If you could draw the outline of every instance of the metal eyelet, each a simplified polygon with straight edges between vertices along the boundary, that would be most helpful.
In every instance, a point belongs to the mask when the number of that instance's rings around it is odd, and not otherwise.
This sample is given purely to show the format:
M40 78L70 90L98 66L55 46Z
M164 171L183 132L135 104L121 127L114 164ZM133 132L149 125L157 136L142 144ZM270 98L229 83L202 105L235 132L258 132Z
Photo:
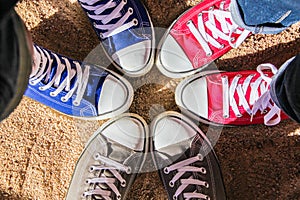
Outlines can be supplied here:
M89 169L89 172L93 172L94 171L94 167L92 165Z
M81 198L86 198L87 196L84 192L82 195L81 193Z
M212 52L210 52L205 55L209 57L210 56L212 56Z
M129 13L132 14L133 14L133 8L129 7L128 10Z
M209 184L206 182L205 181L204 186L207 188L209 188Z
M61 101L63 102L67 102L69 100L65 97L61 97Z
M187 26L192 23L192 20L188 20L186 23Z
M105 39L104 35L102 34L104 33L100 33L99 35L101 39Z
M173 183L175 182L170 181L169 184L170 187L173 188L175 184Z
M202 174L206 174L207 171L206 170L204 167L201 167L201 172Z
M80 102L76 101L74 101L73 104L75 106L79 106L80 104Z
M56 97L57 96L54 92L50 92L50 96L52 97Z
M126 170L127 175L128 174L132 173L132 171L131 167L128 166Z
M125 180L121 182L121 186L124 187L126 187L126 181Z
M165 174L169 174L170 171L169 170L166 166L163 171L164 171Z
M138 25L138 21L135 17L132 22L133 22L134 26L137 26Z
M100 157L99 153L97 153L93 156L95 160L98 160L99 156Z
M204 158L202 154L198 154L197 156L199 160L199 161L203 161Z

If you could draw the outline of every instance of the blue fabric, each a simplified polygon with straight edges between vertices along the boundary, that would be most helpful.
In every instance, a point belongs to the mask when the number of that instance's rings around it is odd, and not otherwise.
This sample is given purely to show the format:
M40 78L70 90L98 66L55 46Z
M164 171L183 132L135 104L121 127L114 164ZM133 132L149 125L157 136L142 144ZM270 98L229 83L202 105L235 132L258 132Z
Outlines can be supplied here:
M107 38L103 39L100 36L100 32L104 33L106 30L101 30L94 28L96 32L98 37L101 41L104 48L110 57L116 52L122 49L143 41L152 39L152 30L150 18L144 6L140 1L134 0L127 0L127 3L122 10L122 14L125 14L129 8L133 8L133 14L129 17L125 23L132 21L134 19L138 19L138 25L131 28L127 30ZM89 18L92 24L97 24L102 25L101 21ZM105 10L101 15L110 14L115 7L110 9ZM102 0L93 5L100 5L105 4L110 0ZM121 17L114 19L107 24L115 24ZM89 11L83 8L84 11L89 14L96 15L91 11ZM118 4L123 0L114 0ZM82 5L80 1L78 2Z
M288 27L297 22L300 21L300 0L232 0L230 8L232 15L234 21L241 27L251 31L255 33L268 33L272 34L274 33L278 33L284 30Z
M77 117L93 117L98 116L98 110L97 106L100 97L103 84L108 74L108 72L102 69L92 65L90 67L88 83L86 87L85 92L79 106L72 105L74 101L76 97L76 91L73 95L69 100L65 102L61 101L61 98L67 94L67 91L62 91L55 97L50 96L50 92L57 90L53 85L51 88L43 91L38 88L45 85L52 80L55 73L57 69L57 63L52 53L48 51L53 61L50 78L47 83L45 80L40 81L38 84L34 85L29 84L27 89L24 95L33 99L64 114ZM61 82L63 81L67 74L66 68L61 75ZM87 64L79 62L82 68L82 73L84 70L87 66ZM75 64L73 64L73 59L68 59L72 65L71 67L75 69ZM76 75L71 81L71 89L74 85ZM65 64L65 60L61 59L62 64ZM56 54L60 58L62 57L58 54Z

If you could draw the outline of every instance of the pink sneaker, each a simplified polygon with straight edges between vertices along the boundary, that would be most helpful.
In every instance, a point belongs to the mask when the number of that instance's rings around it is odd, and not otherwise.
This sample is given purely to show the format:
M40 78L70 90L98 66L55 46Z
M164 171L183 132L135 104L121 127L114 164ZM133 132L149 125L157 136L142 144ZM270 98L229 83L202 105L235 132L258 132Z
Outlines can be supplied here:
M204 123L218 125L241 125L264 124L268 126L276 125L283 119L287 119L288 117L275 104L272 100L270 94L270 84L272 79L270 77L277 73L276 67L270 64L262 64L257 67L257 71L223 72L218 71L212 72L203 72L186 79L180 83L176 89L176 102L179 107L191 117Z
M160 71L165 75L172 78L179 78L193 74L205 68L205 66L226 53L231 49L237 47L246 39L250 32L239 27L233 22L229 9L230 0L205 0L198 4L181 15L170 27L163 37L158 48L157 63L156 63Z

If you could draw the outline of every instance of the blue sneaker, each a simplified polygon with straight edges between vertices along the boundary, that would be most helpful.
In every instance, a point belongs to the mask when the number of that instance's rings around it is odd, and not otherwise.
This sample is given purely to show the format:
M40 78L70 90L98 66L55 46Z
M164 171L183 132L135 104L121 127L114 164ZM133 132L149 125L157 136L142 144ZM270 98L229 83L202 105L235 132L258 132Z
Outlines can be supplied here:
M95 119L99 120L113 117L127 111L131 104L133 99L133 89L129 82L120 76L106 69L96 66L83 63L61 56L41 47L34 45L33 68L25 95L62 113L73 117L85 119Z
M114 65L118 69L123 73L129 76L134 77L140 76L146 74L152 67L154 60L154 43L155 43L153 27L149 14L143 4L138 0L78 0L81 6L86 13L94 28L101 42L104 49Z

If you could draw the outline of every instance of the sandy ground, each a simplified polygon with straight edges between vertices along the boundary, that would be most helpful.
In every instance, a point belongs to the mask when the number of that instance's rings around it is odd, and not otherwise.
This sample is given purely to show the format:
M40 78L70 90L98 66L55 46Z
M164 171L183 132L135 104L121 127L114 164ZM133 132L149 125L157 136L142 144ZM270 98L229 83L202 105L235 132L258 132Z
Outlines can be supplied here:
M104 121L89 122L76 120L62 115L34 101L24 97L15 111L4 121L0 125L0 199L26 200L31 199L47 200L52 199L64 199L74 167L86 140ZM228 199L234 200L241 199L300 199L300 132L299 125L291 120L287 120L274 127L268 127L261 125L231 128L224 128L215 148L222 169ZM81 60L87 57L92 50L97 47L99 42L88 20L76 0L22 0L17 6L16 10L24 20L27 27L32 35L33 41L39 45L72 58ZM280 34L274 35L252 35L238 48L231 51L215 62L220 70L242 70L255 69L259 63L270 62L279 67L286 60L300 51L300 42L299 23ZM130 79L135 89L135 96L130 111L142 115L149 123L153 116L164 110L178 110L175 103L173 92L177 82L167 79L158 73L155 67L150 73L138 79ZM183 0L143 0L156 27L167 28L174 19L184 11L199 1ZM128 199L166 199L166 194L156 172L140 174L130 192ZM99 48L99 64L104 64L108 62L102 51ZM169 89L156 91L167 84ZM205 131L209 130L206 125L199 125Z

